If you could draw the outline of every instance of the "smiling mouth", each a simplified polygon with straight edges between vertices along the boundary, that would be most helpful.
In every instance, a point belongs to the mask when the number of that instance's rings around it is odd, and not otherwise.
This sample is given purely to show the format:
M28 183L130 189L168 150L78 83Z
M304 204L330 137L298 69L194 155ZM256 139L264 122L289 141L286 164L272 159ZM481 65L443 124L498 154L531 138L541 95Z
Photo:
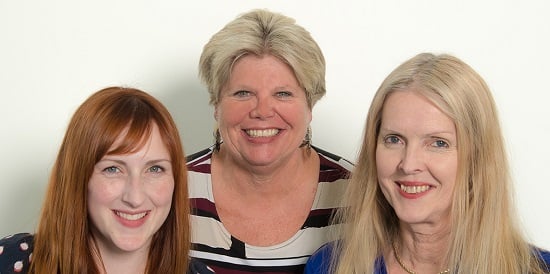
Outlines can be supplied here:
M140 213L136 214L130 214L117 211L116 210L115 214L123 219L124 219L132 221L138 220L146 216L147 214L147 212Z
M402 184L400 184L400 186L401 190L407 193L412 194L416 194L425 192L430 189L430 186L426 185L418 186L406 186Z
M271 137L276 135L281 131L278 129L248 129L250 130L245 130L248 136L255 138L260 137Z

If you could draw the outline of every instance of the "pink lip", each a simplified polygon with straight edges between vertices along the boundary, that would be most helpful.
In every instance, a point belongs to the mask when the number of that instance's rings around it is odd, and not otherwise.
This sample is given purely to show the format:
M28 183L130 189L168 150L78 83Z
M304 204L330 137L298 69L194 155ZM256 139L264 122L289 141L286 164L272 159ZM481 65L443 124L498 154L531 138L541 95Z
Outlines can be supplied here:
M116 220L121 224L126 227L131 228L135 228L139 227L144 224L147 220L149 216L150 211L134 212L130 212L115 210L113 210L114 215ZM124 218L118 215L117 212L124 214L128 214L132 215L139 214L145 214L144 216L135 220Z

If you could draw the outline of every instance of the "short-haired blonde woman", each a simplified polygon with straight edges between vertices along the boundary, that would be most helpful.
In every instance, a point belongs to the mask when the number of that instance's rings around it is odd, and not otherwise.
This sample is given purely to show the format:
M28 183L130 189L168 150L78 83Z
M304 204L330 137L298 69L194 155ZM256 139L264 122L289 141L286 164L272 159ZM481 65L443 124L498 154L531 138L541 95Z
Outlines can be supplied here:
M342 232L342 240L324 247L311 257L305 273L331 273L346 274L373 273L408 274L417 273L506 274L549 273L550 254L530 244L520 232L511 199L511 182L504 144L495 104L491 94L483 79L467 64L453 56L424 53L411 58L398 67L385 79L375 95L368 114L363 142L357 166L346 195L350 208L340 212L337 220L347 223Z
M217 125L215 145L188 157L190 194L194 210L191 217L193 228L191 256L205 262L218 273L302 273L307 258L328 240L329 218L338 204L349 174L350 163L339 157L311 145L311 132L312 108L325 93L325 63L321 50L308 32L289 17L265 10L252 10L239 16L216 33L204 47L200 60L200 74L208 89Z

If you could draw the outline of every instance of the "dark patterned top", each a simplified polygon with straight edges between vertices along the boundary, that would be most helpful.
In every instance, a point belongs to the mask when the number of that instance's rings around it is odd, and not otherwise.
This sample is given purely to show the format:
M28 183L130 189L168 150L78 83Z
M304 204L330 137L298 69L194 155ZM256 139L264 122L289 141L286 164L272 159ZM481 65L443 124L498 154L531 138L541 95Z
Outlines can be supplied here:
M0 274L24 273L28 273L30 263L32 258L34 235L27 233L19 233L0 239ZM196 260L191 260L188 272L188 274L210 274L214 272L204 264Z
M26 233L21 233L8 236L0 240L0 274L17 273L27 273L29 269L29 265L32 258L33 244L33 235Z

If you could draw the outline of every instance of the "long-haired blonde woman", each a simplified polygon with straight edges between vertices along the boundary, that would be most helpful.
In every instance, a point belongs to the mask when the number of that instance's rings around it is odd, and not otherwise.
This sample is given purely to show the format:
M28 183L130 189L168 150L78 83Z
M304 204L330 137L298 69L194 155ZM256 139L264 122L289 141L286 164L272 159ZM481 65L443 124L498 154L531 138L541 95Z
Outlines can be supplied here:
M453 56L424 53L416 56L396 68L384 81L374 97L368 115L363 142L357 166L345 199L351 206L338 214L337 220L347 223L342 232L342 240L323 248L310 258L306 273L389 273L393 274L474 273L498 274L507 273L549 273L550 254L530 244L520 232L511 199L511 182L503 139L494 100L485 82L470 66Z

